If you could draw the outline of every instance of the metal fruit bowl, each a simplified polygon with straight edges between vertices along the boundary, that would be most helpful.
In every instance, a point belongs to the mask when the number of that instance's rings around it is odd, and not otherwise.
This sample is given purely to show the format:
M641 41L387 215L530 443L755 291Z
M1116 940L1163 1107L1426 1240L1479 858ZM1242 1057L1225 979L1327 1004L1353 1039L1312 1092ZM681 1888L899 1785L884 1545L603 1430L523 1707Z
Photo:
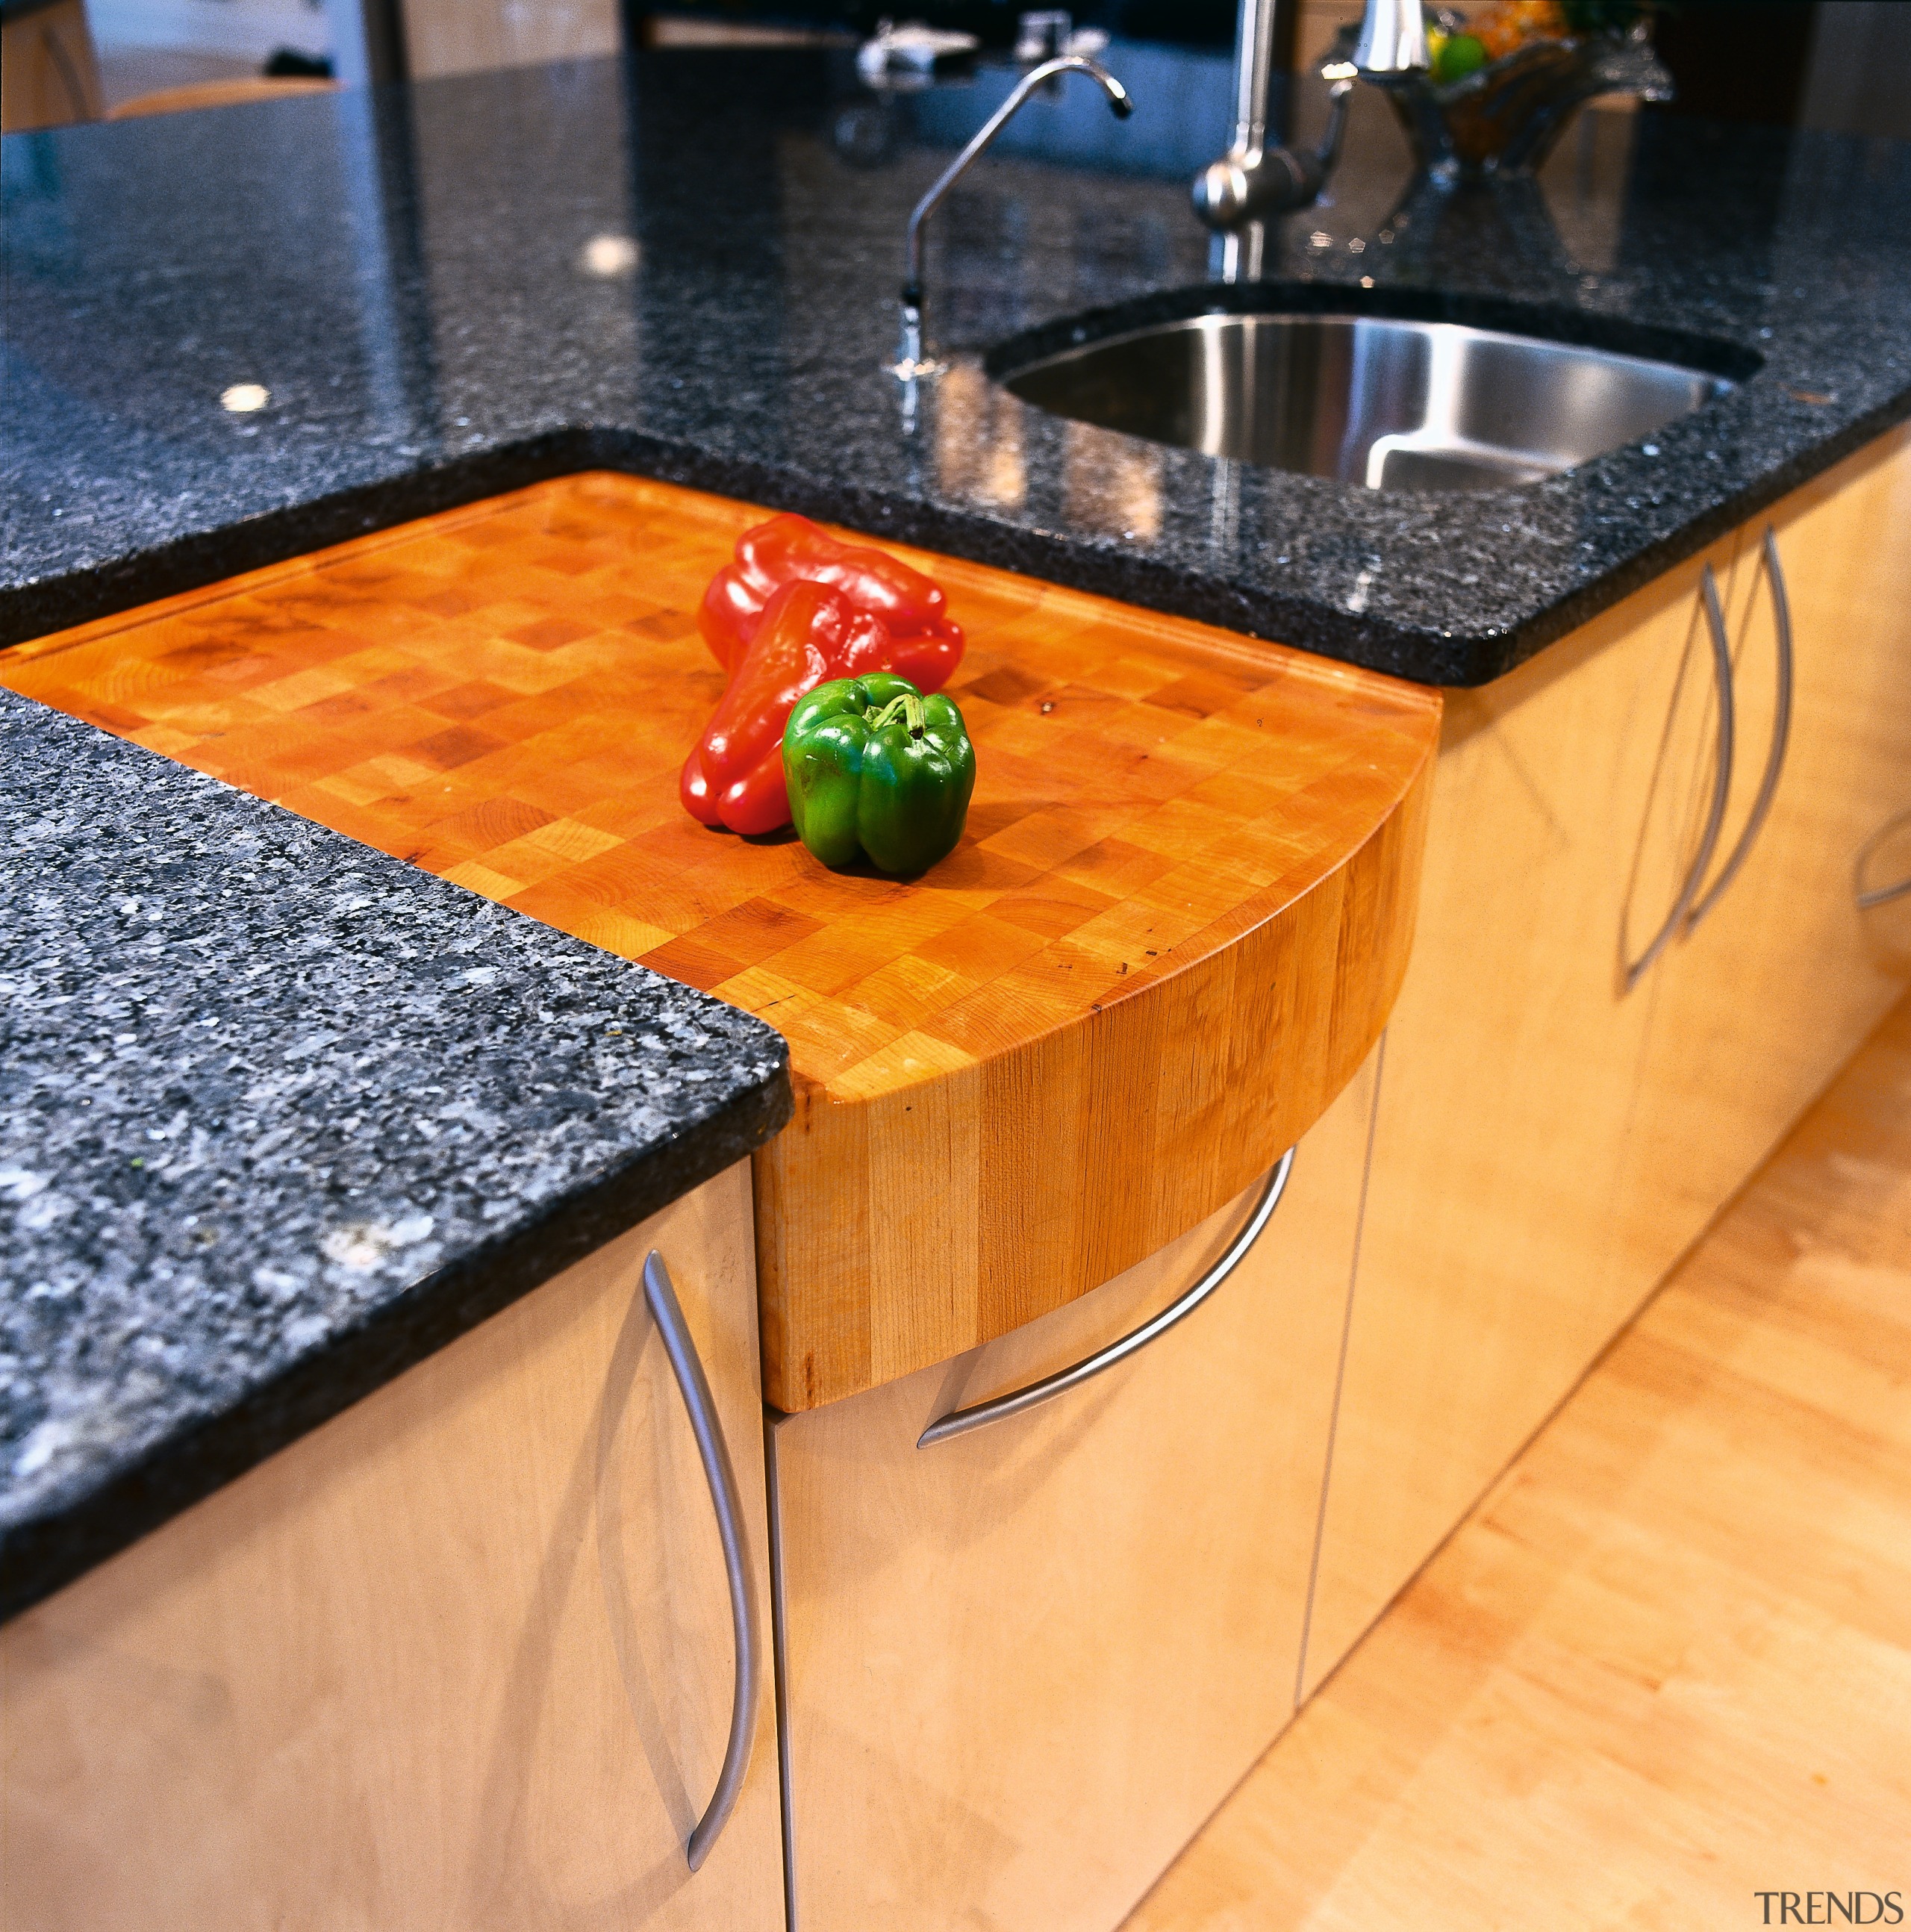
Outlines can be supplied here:
M1574 38L1532 41L1450 84L1436 85L1424 73L1411 74L1385 88L1422 166L1436 176L1454 178L1530 173L1544 161L1576 109L1594 96L1619 92L1658 102L1673 98L1672 77L1657 57L1642 22L1627 33L1597 33ZM1358 27L1342 27L1326 68L1348 72Z

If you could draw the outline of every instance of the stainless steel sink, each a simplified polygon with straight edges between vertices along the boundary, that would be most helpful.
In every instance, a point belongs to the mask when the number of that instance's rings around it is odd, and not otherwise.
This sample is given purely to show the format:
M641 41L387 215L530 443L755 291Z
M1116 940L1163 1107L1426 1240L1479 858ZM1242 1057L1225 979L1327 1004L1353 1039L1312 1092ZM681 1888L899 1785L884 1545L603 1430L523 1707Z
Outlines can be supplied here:
M1671 362L1458 324L1342 314L1208 314L1111 335L1007 368L991 366L1006 387L1024 401L1066 418L1225 458L1386 489L1462 490L1501 488L1536 481L1642 438L1736 386L1729 380Z

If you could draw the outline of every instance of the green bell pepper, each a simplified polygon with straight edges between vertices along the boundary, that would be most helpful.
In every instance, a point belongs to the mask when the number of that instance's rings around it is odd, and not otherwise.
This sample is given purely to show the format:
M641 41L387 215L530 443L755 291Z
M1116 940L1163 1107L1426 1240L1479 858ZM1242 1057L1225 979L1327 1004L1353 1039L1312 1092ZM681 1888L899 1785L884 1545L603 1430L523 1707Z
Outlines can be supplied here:
M975 755L958 708L944 695L924 698L914 685L893 673L878 672L820 684L798 701L784 729L783 758L790 806L796 830L807 849L826 865L842 868L865 854L876 868L893 874L918 873L948 855L961 837L975 777Z

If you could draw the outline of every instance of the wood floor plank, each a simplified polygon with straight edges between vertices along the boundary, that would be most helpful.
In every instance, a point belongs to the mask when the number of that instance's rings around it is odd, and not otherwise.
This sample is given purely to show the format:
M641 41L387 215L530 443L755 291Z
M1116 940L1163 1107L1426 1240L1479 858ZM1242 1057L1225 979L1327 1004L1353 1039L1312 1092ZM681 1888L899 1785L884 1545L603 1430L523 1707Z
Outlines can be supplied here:
M1125 1932L1348 1932L1622 1927L1686 1932L1761 1924L1760 1890L1911 1892L1911 1000L1900 1006L1684 1264L1136 1910Z

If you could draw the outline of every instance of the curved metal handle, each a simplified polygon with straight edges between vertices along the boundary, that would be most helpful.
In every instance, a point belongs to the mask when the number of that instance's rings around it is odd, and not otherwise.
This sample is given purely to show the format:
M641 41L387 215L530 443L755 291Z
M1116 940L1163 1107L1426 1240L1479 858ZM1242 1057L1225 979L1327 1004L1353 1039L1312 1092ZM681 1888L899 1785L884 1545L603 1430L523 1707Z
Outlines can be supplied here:
M1644 952L1624 968L1625 989L1630 992L1682 927L1714 852L1724 821L1731 782L1735 734L1733 674L1729 638L1712 566L1706 564L1700 578L1701 598L1712 646L1718 712L1717 764L1713 795L1700 847L1666 920Z
M752 1744L761 1645L744 1529L741 1498L710 1387L662 1256L652 1250L644 1264L644 1289L681 1392L701 1457L722 1542L731 1602L735 1659L733 1711L724 1757L713 1795L703 1816L689 1834L686 1850L689 1869L698 1870L734 1808L747 1772Z
M1004 1396L950 1414L928 1425L919 1438L919 1449L1020 1414L1077 1387L1138 1352L1192 1312L1234 1270L1259 1237L1282 1196L1295 1154L1291 1148L1271 1170L1246 1220L1220 1258L1174 1303L1139 1327L1072 1366Z
M1911 875L1892 884L1867 890L1864 882L1870 857L1892 836L1911 822L1911 811L1906 811L1889 818L1866 840L1858 851L1854 868L1854 890L1856 906L1861 910L1870 910L1911 894Z
M1713 884L1692 906L1685 920L1685 930L1693 930L1720 900L1749 855L1769 812L1781 776L1788 747L1795 683L1793 636L1787 592L1772 526L1766 526L1762 547L1762 566L1772 592L1776 635L1778 691L1772 739L1760 788L1743 831Z

